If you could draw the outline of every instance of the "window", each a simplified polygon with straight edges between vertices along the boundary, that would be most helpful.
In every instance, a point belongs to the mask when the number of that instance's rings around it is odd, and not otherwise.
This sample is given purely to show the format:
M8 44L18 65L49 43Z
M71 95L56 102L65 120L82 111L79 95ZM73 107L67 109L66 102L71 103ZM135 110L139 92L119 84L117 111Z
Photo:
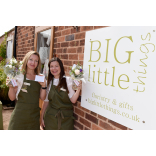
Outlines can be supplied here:
M46 79L47 79L48 73L48 69L49 71L48 67L49 59L51 59L52 54L53 40L53 33L54 27L48 26L36 26L35 29L35 51L37 51L39 53L41 61L41 69L40 73L45 75Z

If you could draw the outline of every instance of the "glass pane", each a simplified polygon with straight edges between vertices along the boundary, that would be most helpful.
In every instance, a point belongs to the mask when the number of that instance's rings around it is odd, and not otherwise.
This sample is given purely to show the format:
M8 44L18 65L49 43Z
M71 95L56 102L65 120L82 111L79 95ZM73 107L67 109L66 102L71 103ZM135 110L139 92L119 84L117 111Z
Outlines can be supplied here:
M12 40L11 40L7 42L7 58L11 59L13 55L13 44Z
M38 32L37 43L37 53L38 51L41 59L41 71L40 73L44 74L47 79L48 73L48 65L50 52L50 48L51 34L51 29L48 29L48 30L40 32L39 34Z

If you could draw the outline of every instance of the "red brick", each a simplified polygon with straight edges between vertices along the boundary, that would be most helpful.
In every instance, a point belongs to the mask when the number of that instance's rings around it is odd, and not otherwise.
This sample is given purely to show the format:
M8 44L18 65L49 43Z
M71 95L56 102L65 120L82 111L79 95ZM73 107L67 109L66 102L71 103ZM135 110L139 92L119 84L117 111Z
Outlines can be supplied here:
M72 61L64 61L64 65L72 66L72 64L73 66Z
M69 54L69 60L78 60L78 54Z
M68 54L62 54L61 57L61 59L68 59Z
M57 38L54 38L54 43L57 43Z
M55 26L55 32L58 31L58 27Z
M75 120L79 120L77 119L79 118L77 114L73 113L73 115L75 118Z
M64 26L59 26L58 30L63 30L64 28Z
M108 120L109 124L110 123L116 127L117 127L123 130L127 130L127 127L124 126L111 120Z
M68 48L67 51L69 53L76 53L76 48Z
M64 42L65 40L65 36L64 36L57 38L57 42Z
M91 123L84 119L80 117L80 122L86 126L90 128L91 128Z
M102 121L106 121L108 119L100 115L98 115L98 118L104 120Z
M81 26L81 29L79 30L84 31L93 30L93 26Z
M71 33L76 33L80 32L80 27L79 25L78 29L74 29L74 28L71 29Z
M78 60L83 60L84 58L84 53L80 54L78 54Z
M69 45L72 47L75 46L79 46L79 41L71 41Z
M54 44L54 48L57 48L57 44L58 43Z
M78 47L77 49L77 53L83 53L83 47Z
M97 116L97 113L95 113L91 111L91 114L95 116Z
M61 31L57 32L53 35L56 37L57 37L61 36L61 32L59 32Z
M62 49L56 49L57 53L62 53Z
M80 41L80 46L84 46L85 44L85 39L81 40Z
M78 64L78 62L83 66L83 61L79 61L80 60L76 61L73 61L73 64Z
M94 124L92 124L92 130L104 130L98 126Z
M67 53L67 48L63 48L62 52L65 53Z
M84 117L84 115L85 113L81 110L75 107L75 113L83 117Z
M60 43L57 43L57 48L60 48Z
M94 26L94 29L104 28L106 26Z
M71 29L66 29L68 30L63 30L62 32L62 36L65 35L71 34Z
M81 33L79 33L75 34L75 39L81 39L85 38L85 32Z
M74 126L79 128L79 129L83 130L83 125L76 121L74 121Z
M84 130L91 130L89 128L85 127Z
M100 121L99 124L99 126L107 130L116 130L114 128L107 123Z
M70 42L63 42L62 44L61 42L61 47L68 47L69 43Z
M86 112L85 118L92 122L96 124L98 124L98 119L95 117L87 113Z

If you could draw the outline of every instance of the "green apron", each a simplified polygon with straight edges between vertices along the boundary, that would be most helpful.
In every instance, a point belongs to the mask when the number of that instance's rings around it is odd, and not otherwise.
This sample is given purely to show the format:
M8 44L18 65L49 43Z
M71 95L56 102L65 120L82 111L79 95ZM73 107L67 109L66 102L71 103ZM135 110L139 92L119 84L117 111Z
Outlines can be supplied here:
M23 83L25 82L30 84L30 86L27 85L27 93L20 90L19 94L18 95L18 100L15 107L14 111L13 111L11 116L9 125L8 130L40 130L40 109L39 104L40 90L41 86L38 82L30 80L26 80L26 75L24 75L24 79Z
M57 87L53 85L53 80L52 83L50 91L48 96L49 104L47 108L44 116L45 130L58 130L56 129L63 130L72 130L74 129L74 125L73 118L74 120L73 113L73 106L71 101L70 100L66 91L61 91L63 90L57 91L59 90L55 88Z

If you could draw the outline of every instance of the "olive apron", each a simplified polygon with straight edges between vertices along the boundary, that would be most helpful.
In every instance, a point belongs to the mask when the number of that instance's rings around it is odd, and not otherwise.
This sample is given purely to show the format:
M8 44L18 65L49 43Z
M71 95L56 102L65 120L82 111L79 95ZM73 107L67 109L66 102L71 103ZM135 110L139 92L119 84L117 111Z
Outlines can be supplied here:
M69 98L67 91L63 91L61 90L59 91L53 84L53 80L52 83L50 91L48 96L49 104L47 108L44 116L45 130L58 130L56 129L63 130L72 130L74 129L74 125L73 118L74 120L73 113L73 107L72 103Z
M27 93L20 90L19 94L18 95L18 100L16 104L15 108L11 116L9 125L8 130L40 130L40 109L39 105L40 89L41 87L39 83L35 81L30 80L26 80L26 75L24 75L24 79L23 83L25 82L31 84L29 85L31 86L27 85Z

